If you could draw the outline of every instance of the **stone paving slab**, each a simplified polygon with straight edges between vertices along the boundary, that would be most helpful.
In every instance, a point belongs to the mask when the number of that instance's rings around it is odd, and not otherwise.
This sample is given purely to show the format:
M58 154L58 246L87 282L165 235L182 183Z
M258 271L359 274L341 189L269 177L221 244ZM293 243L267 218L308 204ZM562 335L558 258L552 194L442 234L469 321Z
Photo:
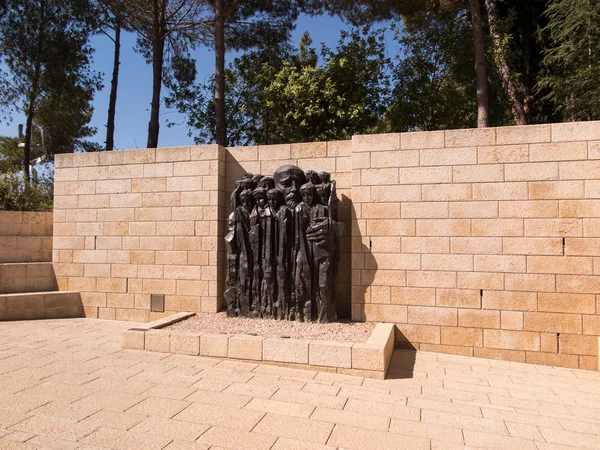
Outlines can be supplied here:
M600 373L431 353L395 351L386 380L204 357L121 349L121 332L136 324L92 319L63 319L39 321L0 322L0 449L68 449L79 450L106 449L197 449L407 449L440 450L489 448L545 450L600 448Z

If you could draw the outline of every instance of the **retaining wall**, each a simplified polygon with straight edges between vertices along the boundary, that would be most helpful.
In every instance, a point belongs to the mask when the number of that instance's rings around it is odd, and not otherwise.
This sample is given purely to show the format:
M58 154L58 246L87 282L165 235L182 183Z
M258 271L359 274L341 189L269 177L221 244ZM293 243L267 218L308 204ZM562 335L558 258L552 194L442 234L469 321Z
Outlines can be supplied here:
M0 211L0 263L39 262L48 262L52 260L52 244L53 212L47 212Z
M267 174L286 162L308 169L331 171L337 181L345 232L342 242L342 268L337 288L339 308L358 320L394 322L398 326L397 345L418 349L590 369L596 369L600 326L600 122L577 123L362 136L355 136L352 141L232 148L212 146L56 156L54 262L60 288L80 291L89 316L147 321L161 314L149 312L150 293L165 293L167 311L215 311L222 306L224 221L229 208L229 195L234 181L246 172Z

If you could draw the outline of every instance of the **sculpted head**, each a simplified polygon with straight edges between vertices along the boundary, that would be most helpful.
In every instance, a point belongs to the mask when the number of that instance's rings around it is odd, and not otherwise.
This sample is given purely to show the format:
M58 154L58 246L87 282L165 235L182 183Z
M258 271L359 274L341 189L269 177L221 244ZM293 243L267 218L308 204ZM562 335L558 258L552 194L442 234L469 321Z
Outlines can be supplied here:
M266 189L261 187L257 187L253 192L253 194L254 200L257 206L261 208L265 208L267 203L267 191Z
M304 172L299 167L292 165L285 165L278 168L274 173L273 177L275 181L275 187L281 194L288 208L293 209L301 200L300 187L307 182Z
M324 205L328 205L331 189L331 185L329 184L320 184L316 186L317 196L318 194L319 198L320 202Z
M254 202L253 195L252 191L248 189L244 190L240 193L240 203L243 208L247 210L245 211L251 212L254 206Z
M312 182L308 182L301 186L300 191L302 198L303 202L312 207L315 201L315 195L316 191L315 186Z
M267 201L270 208L274 211L278 211L281 204L280 199L280 193L277 189L273 188L267 191Z

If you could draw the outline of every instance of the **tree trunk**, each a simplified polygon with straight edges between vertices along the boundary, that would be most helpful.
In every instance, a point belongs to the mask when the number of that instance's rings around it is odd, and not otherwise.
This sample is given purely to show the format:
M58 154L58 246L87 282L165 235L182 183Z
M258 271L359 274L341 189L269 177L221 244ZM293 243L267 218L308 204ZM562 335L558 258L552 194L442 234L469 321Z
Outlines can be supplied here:
M115 114L116 110L117 95L120 60L120 47L121 25L120 20L117 19L115 26L114 54L113 69L109 102L107 125L106 146L106 151L112 151L114 147Z
M225 18L224 9L224 0L215 0L215 25L214 29L216 66L215 64L215 87L214 98L216 121L215 139L216 143L223 146L227 146L227 130L225 108L225 54L224 31Z
M477 109L478 107L477 124L478 128L484 128L488 126L488 94L485 55L483 29L482 24L480 2L479 0L469 0L473 32L477 89Z
M503 88L507 95L510 103L514 121L516 125L523 125L527 124L527 120L524 105L520 98L517 83L510 68L506 57L507 49L497 24L497 12L495 0L485 0L485 4L488 18L488 22L494 48L494 57L500 76Z
M160 0L153 0L153 40L152 44L153 58L152 67L153 65L153 90L150 119L148 129L148 133L147 148L155 148L158 146L159 126L159 116L161 96L164 50L164 35L163 31L164 23L164 14L165 8L160 6Z

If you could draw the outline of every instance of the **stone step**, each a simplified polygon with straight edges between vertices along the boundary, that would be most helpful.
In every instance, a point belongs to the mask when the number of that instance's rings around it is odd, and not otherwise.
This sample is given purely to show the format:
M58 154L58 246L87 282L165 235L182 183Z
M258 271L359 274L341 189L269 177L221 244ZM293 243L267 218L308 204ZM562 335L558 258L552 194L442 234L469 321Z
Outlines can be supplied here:
M51 262L41 262L33 263L0 263L0 294L56 291L57 287L53 266Z
M66 291L58 292L55 291L51 292L41 292L0 294L0 321L5 320L55 319L61 318L84 317L84 311L79 292Z

